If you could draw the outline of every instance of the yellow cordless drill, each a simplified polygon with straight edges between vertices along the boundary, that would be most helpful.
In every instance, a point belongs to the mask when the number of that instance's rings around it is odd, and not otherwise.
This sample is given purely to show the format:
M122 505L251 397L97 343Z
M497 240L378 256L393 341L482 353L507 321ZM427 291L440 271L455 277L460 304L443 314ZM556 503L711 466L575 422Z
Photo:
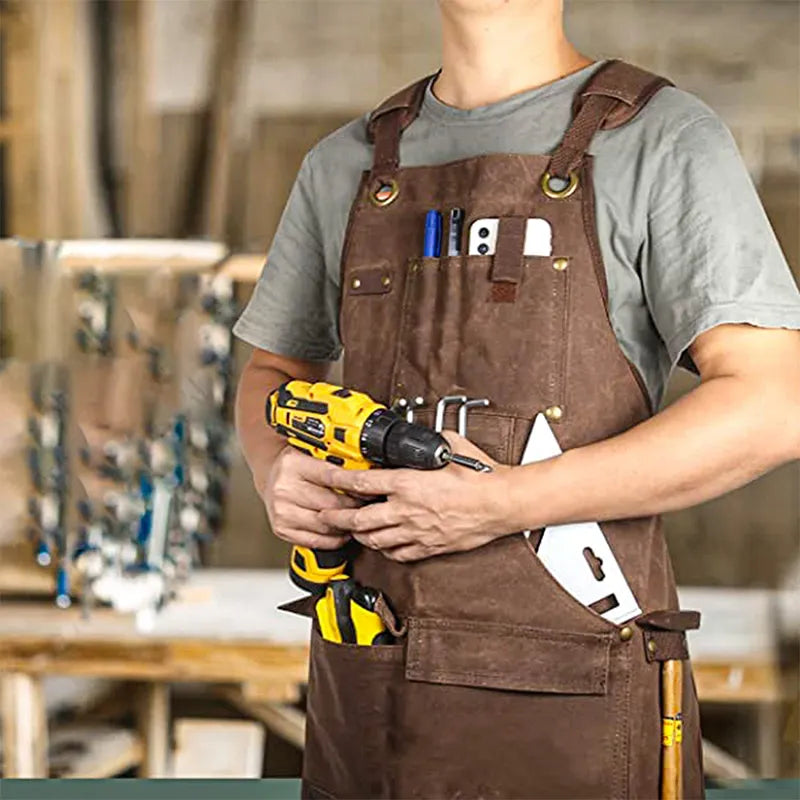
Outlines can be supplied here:
M485 472L490 467L474 459L454 454L448 442L442 435L427 427L409 422L365 394L324 382L312 383L293 379L283 384L269 395L267 403L267 421L280 434L286 436L292 446L314 457L350 470L362 470L377 467L403 467L425 470L440 469L450 462ZM325 551L296 546L292 551L290 575L294 583L304 590L317 594L322 593L332 578L345 573L350 550L346 548Z

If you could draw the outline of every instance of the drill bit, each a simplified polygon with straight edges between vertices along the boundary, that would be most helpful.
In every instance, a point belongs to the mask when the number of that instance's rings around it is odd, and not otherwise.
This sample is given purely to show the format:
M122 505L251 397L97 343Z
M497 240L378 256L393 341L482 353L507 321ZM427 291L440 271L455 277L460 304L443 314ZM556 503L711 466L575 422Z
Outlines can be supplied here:
M466 467L479 472L488 473L493 471L491 466L474 458L457 454L451 452L442 456L444 461Z

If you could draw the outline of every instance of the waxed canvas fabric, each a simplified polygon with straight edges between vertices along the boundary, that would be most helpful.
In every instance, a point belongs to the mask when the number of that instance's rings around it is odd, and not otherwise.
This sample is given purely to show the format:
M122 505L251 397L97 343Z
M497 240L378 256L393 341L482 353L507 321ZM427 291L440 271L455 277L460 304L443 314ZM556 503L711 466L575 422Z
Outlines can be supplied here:
M537 560L532 542L515 533L472 551L405 564L393 563L375 551L361 550L352 564L356 580L381 590L408 631L395 645L367 647L333 643L312 634L303 789L304 797L375 798L658 798L661 730L659 699L660 662L648 659L644 630L631 621L625 633L571 597ZM424 397L426 404L416 420L431 424L436 400L451 393L491 398L491 406L469 415L469 438L500 463L518 464L535 415L557 405L563 416L551 424L563 450L582 446L623 432L652 414L642 383L620 349L607 315L603 269L594 221L591 159L585 152L587 113L564 146L585 148L565 160L575 165L579 188L567 199L546 198L539 181L556 155L486 155L437 166L404 168L397 163L397 140L413 115L420 93L417 85L392 100L375 118L376 168L364 174L350 217L342 263L341 331L345 349L344 384L388 404L398 397ZM519 219L542 216L553 227L553 256L524 257L505 240L493 256L421 257L421 234L427 209L465 208L465 231L473 219L492 217L519 243ZM607 522L601 526L644 613L678 608L674 581L659 518ZM686 665L683 704L684 797L703 796L698 709L691 673ZM622 103L630 109L647 101L654 77L623 65L602 78L617 98L593 120L598 129ZM396 179L400 192L392 204L378 208L369 198L380 184ZM553 266L558 258L567 258L566 269Z

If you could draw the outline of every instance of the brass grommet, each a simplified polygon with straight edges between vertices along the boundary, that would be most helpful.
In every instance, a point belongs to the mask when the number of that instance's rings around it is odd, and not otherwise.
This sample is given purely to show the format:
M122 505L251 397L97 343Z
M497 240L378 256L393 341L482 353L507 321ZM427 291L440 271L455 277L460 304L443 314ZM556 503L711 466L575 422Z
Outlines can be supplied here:
M555 190L549 185L553 177L549 172L545 172L541 180L541 187L544 194L551 199L564 199L569 197L574 193L578 186L579 181L577 173L571 170L568 174L568 183L562 190Z
M395 179L385 180L380 182L375 190L371 192L369 196L372 203L378 207L384 207L389 205L395 200L399 193L399 184Z
M552 421L556 421L560 420L563 416L563 409L559 406L555 405L547 408L544 413L547 418Z
M629 641L633 636L633 629L629 626L625 626L619 631L620 641Z
M650 653L653 654L655 653L657 649L657 645L655 641L651 639L647 643L647 648Z
M351 285L353 289L357 289L360 288L361 284L361 280L358 278L354 278L352 281Z
M388 276L383 276L381 282L383 286L388 287L391 283L391 278Z
M566 270L570 259L561 257L561 258L555 258L552 264L553 268L557 271L562 271Z

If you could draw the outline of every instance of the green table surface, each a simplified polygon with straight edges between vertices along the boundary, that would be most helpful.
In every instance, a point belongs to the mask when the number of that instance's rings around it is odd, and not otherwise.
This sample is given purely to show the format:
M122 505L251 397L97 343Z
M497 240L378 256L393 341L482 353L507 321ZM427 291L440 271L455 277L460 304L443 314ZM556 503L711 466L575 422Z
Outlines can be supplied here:
M297 800L300 796L300 781L295 779L239 780L206 781L202 780L138 780L117 779L113 780L0 780L0 800L241 800ZM800 800L800 781L794 780L777 781L747 781L724 787L709 787L707 797L712 800Z

